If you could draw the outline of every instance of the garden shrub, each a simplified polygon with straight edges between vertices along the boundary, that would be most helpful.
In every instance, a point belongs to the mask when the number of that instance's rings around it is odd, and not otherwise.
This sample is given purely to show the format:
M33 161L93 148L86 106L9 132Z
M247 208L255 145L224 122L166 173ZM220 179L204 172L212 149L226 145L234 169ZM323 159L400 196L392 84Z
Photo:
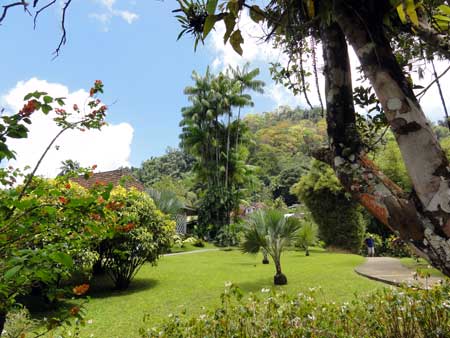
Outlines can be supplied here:
M217 246L224 247L235 246L239 245L241 239L243 235L242 229L242 225L238 223L231 223L231 224L223 226L218 232L216 236L214 241Z
M31 332L39 327L39 321L30 318L29 311L25 308L19 308L11 311L7 314L5 326L3 331L0 335L3 338L14 338L25 337L25 334Z
M375 248L375 255L379 256L400 257L398 258L407 257L411 257L413 254L411 250L405 242L398 237L394 235L390 235L389 237L384 239L379 235L371 233L366 233L365 239L366 238L371 235L374 240ZM367 248L364 242L363 242L360 250L360 254L366 256L367 254Z
M327 246L335 247L355 252L359 252L365 231L365 222L359 205L348 196L335 175L332 169L327 165L318 161L314 161L309 173L301 178L299 182L292 187L292 192L298 195L300 200L307 206L314 220L319 227L319 238L324 241Z
M272 293L267 296L249 295L244 298L242 292L235 286L229 283L221 297L221 306L213 310L205 311L198 316L190 318L184 315L172 315L160 326L156 328L140 329L140 337L268 337L353 338L367 337L376 338L407 338L450 337L450 283L427 290L408 288L387 288L365 297L355 298L352 302L340 304L332 302L327 303L319 302L316 297L317 290L313 290L290 297L284 293ZM262 288L262 293L270 290Z
M99 246L99 251L105 271L112 279L117 289L126 289L135 275L146 261L155 264L159 256L170 248L171 239L175 229L175 223L167 216L157 209L153 201L147 194L140 192L135 189L126 190L122 187L118 187L112 190L109 211L117 215L117 221L111 236L102 240Z

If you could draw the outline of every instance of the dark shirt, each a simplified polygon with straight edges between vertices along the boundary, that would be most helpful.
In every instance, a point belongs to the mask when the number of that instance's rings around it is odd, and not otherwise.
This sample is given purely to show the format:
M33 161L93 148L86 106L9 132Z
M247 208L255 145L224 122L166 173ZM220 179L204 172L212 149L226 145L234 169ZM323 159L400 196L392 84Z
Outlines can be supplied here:
M374 247L374 242L373 238L366 238L366 240L365 241L367 246L371 248L372 247Z

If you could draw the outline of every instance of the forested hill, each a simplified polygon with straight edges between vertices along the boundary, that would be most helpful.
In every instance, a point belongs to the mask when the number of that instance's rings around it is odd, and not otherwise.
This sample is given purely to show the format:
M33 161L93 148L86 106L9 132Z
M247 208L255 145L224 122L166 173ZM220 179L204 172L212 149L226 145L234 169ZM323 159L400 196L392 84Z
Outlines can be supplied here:
M293 109L285 106L274 111L246 115L242 121L248 128L247 136L250 140L247 151L246 163L254 168L250 185L244 187L245 194L244 198L249 201L264 201L269 202L281 196L284 202L289 205L297 203L297 197L289 193L290 188L299 181L300 177L307 173L311 165L312 159L309 155L311 147L327 144L326 125L319 109L309 110L298 108ZM169 148L164 155L151 158L143 162L140 168L135 168L135 172L140 181L147 187L175 190L178 195L187 196L193 196L198 193L192 169L195 164L196 160L182 150ZM398 147L392 134L388 131L376 151L371 154L377 165L392 179L403 188L408 191L410 187L410 182L404 166ZM446 153L450 154L450 131L441 125L435 125L434 128Z

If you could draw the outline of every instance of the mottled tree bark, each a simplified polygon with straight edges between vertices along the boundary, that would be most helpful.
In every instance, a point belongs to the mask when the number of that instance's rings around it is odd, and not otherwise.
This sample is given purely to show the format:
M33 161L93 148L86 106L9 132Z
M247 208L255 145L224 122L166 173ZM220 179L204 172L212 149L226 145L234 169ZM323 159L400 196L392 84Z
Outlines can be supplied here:
M381 211L386 223L398 229L402 237L412 243L429 257L434 265L450 277L450 171L447 159L441 147L392 52L389 42L383 32L382 17L376 10L376 2L364 2L348 0L337 0L335 4L335 18L348 40L354 48L366 75L369 79L384 109L387 119L396 138L417 197L414 201L403 198L397 188L392 187L385 191L386 184L375 189L374 196L382 197L385 210ZM397 212L400 210L409 211L405 214ZM380 182L384 182L384 177L380 175ZM373 200L368 195L366 199ZM377 172L375 167L372 172ZM371 183L368 187L375 186Z

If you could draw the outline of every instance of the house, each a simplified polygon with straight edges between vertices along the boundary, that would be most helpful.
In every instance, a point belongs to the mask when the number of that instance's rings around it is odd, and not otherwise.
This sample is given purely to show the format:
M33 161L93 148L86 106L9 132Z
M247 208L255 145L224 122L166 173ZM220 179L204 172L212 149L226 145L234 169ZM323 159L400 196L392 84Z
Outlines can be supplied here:
M87 179L83 176L79 176L71 179L71 181L75 182L83 187L88 189L92 187L97 184L107 184L111 183L113 186L117 186L121 185L128 189L133 187L140 191L144 191L144 186L137 179L133 177L130 169L125 168L102 172L95 173Z

